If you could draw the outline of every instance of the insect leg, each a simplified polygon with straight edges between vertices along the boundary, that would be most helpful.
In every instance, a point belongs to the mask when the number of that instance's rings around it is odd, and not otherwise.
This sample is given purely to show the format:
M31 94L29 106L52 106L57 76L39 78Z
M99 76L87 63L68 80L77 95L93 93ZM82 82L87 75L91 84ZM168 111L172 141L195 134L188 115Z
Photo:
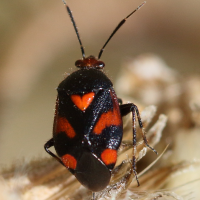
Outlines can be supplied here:
M90 200L95 200L95 192L92 192L92 199Z
M122 117L126 115L131 112L132 112L132 116L133 138L133 167L133 171L135 175L138 185L138 186L140 185L138 179L136 169L136 137L136 114L137 116L137 117L140 129L141 129L143 140L146 146L150 148L154 153L158 154L156 150L149 145L147 139L145 135L145 133L142 122L139 111L136 105L132 103L130 103L126 104L120 105L120 109Z
M59 157L58 157L48 149L53 146L54 146L54 141L52 137L50 140L45 143L44 147L45 151L53 157L64 166L65 166L63 162L61 161Z

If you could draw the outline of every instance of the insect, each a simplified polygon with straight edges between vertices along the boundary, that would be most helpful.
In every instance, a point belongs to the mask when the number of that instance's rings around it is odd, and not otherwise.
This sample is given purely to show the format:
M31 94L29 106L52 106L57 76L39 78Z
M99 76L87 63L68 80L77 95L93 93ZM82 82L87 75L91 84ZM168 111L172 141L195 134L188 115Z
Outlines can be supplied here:
M44 146L46 152L56 159L72 173L83 186L94 192L104 189L109 183L112 171L115 165L117 158L117 151L122 141L123 131L122 117L132 112L133 142L133 155L132 168L139 186L136 169L136 128L135 126L137 117L139 125L145 145L157 154L156 150L149 146L148 142L144 133L143 126L137 106L132 103L122 104L122 100L117 97L110 80L102 71L105 65L100 59L106 45L117 31L133 13L143 6L145 2L143 3L119 23L110 36L100 51L97 59L93 56L85 57L84 49L71 11L67 4L64 2L79 41L83 59L75 61L75 66L79 68L78 70L74 72L62 81L57 88L58 94L56 102L53 131L53 137ZM54 145L57 155L56 155L48 149Z

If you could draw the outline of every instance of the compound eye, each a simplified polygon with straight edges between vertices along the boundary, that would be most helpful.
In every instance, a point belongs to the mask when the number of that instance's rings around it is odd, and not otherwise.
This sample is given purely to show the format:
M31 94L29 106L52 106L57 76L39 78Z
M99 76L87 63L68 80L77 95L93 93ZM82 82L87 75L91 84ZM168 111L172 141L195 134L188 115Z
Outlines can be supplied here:
M83 64L83 60L78 60L75 62L75 66L80 68L80 66L81 68Z
M97 61L96 66L96 68L100 69L104 68L105 64L105 63L101 61Z

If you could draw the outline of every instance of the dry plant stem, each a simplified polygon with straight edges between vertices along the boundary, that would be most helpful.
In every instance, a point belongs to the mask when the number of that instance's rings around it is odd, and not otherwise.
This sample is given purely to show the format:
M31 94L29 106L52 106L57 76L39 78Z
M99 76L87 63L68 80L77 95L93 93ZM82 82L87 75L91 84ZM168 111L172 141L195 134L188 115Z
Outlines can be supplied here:
M153 76L148 80L137 74L137 76L130 76L131 85L130 96L132 91L136 92L133 96L139 99L139 93L146 90L145 85L151 85L151 88L155 87L152 94L158 89L157 92L162 95L157 98L160 107L158 113L167 111L168 115L168 126L166 130L166 138L161 140L162 133L167 121L166 115L161 115L156 119L156 110L154 106L150 106L144 109L141 115L142 121L147 131L146 136L150 146L154 147L158 142L162 150L170 140L172 144L167 152L162 156L162 154L151 164L143 171L137 174L141 185L138 189L134 174L131 170L132 150L132 116L127 117L125 124L123 141L118 153L118 159L116 167L113 172L110 184L105 190L99 192L95 195L95 199L130 200L136 199L141 200L183 200L200 199L199 189L200 187L200 180L194 181L193 177L197 178L200 177L200 158L198 153L199 149L198 145L200 128L199 123L199 95L200 79L190 77L190 83L186 82L184 84L179 83L180 79L177 74L170 70L165 70L163 66L161 71L168 73L166 77L162 75L166 73L160 73L161 77L157 77ZM34 200L34 196L39 199L58 200L64 199L77 200L87 200L91 199L91 192L80 185L68 171L53 160L39 159L36 163L32 162L26 165L22 164L18 167L14 166L12 169L4 170L3 169L1 183L5 184L7 189L2 189L0 184L1 193L6 192L9 186L9 194L18 194L20 200ZM135 148L136 153L135 157L138 161L145 156L149 149L145 145L141 137ZM178 85L177 90L181 89L175 94L173 90L175 85ZM137 123L135 127L139 133L140 128ZM139 81L140 91L134 85L138 86L137 80ZM192 181L183 183L184 178ZM178 96L182 91L186 93L184 95ZM185 116L181 115L183 107ZM0 198L3 200L7 200L8 198ZM138 101L142 108L141 101ZM126 76L124 80L129 80ZM144 162L149 159L143 159ZM132 74L128 72L128 76ZM141 82L139 78L143 78ZM184 124L187 120L187 125ZM165 97L167 93L168 98ZM153 166L153 169L149 169Z
M141 172L138 174L138 177L140 177L145 173L154 165L155 165L155 164L163 155L166 151L169 145L168 144L161 154L157 157L155 161L154 161L149 165Z
M182 170L183 174L185 170L191 168L191 166L199 168L200 167L200 163L181 163L172 167L172 166L167 167L163 167L159 169L157 169L147 173L140 177L140 181L142 185L140 188L140 189L144 190L148 190L152 188L152 187L156 189L162 188L163 185L169 180L171 176L176 176L176 173L180 173ZM135 187L135 183L133 182L130 187Z
M154 146L159 142L162 136L162 132L165 127L167 123L167 116L162 114L161 114L158 119L156 123L151 127L147 134L148 139L149 138L152 138L151 143L152 141L151 145Z
M80 183L76 182L78 181L74 179L73 182L72 182L69 184L62 184L62 186L58 192L57 192L47 199L48 200L52 200L59 199L65 196L66 197L71 196L71 194L75 191L76 191L77 188L80 187Z
M55 169L50 172L41 176L40 178L36 179L30 184L25 187L24 187L23 191L24 189L23 193L24 192L34 187L42 184L51 180L53 176L54 177L55 177L62 172L66 170L65 168L59 166L55 168L53 168ZM70 177L70 173L68 173L68 178Z

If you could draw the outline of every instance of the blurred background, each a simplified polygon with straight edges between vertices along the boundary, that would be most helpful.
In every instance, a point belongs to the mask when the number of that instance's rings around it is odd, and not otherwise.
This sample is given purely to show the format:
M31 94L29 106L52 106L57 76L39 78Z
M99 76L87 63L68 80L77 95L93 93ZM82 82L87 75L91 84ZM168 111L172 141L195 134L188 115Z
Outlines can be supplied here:
M0 1L0 115L0 166L4 166L23 158L29 159L40 156L48 156L44 151L43 144L52 137L52 131L55 101L56 97L56 88L61 80L63 80L65 72L69 73L75 70L74 64L76 60L81 58L81 52L77 38L65 8L61 0L53 1L38 1L40 0L28 1L23 0L15 1L4 1ZM200 5L200 1L194 0L187 1L161 0L149 0L144 7L133 15L116 34L107 46L101 58L105 62L106 66L105 71L114 83L123 62L127 60L143 53L154 53L161 57L171 67L177 70L182 74L195 73L200 73L200 14L199 9ZM139 5L143 2L140 0L131 1L107 0L96 1L92 0L76 1L68 0L67 2L73 12L74 17L79 30L86 54L97 56L100 49L118 23Z

